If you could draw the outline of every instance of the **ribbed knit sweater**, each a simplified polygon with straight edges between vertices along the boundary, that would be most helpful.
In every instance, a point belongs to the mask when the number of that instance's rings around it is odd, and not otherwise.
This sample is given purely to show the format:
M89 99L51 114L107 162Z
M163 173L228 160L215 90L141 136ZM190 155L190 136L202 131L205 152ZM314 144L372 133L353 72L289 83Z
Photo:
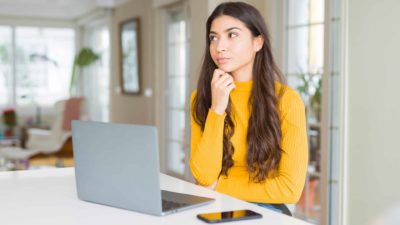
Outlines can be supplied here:
M216 113L210 108L207 117L203 133L200 126L195 122L191 112L191 152L189 164L193 176L200 185L207 186L211 185L217 180L216 191L250 202L271 203L294 203L298 201L304 186L308 159L308 149L306 129L305 108L300 96L294 90L289 87L276 82L276 95L282 86L285 90L279 100L278 111L281 122L281 126L282 136L281 141L282 155L278 170L271 172L265 182L260 183L254 182L251 178L246 166L247 138L248 123L250 116L250 112L248 104L253 83L251 80L247 82L235 82L236 88L230 93L231 103L231 110L233 111L235 122L235 132L231 139L234 149L233 159L234 165L228 171L228 176L220 175L222 166L223 146L223 133L224 121L226 114L222 115ZM191 97L191 107L196 94L196 90Z

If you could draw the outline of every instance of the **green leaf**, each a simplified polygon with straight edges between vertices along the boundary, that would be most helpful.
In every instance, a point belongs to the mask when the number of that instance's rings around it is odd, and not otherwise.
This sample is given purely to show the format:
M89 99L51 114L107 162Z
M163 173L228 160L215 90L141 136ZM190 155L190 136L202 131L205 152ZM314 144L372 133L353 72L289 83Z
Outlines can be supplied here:
M70 84L70 95L73 96L76 92L77 73L76 72L78 66L81 69L90 65L96 61L100 58L99 54L95 53L92 49L88 48L82 48L75 58L73 66Z

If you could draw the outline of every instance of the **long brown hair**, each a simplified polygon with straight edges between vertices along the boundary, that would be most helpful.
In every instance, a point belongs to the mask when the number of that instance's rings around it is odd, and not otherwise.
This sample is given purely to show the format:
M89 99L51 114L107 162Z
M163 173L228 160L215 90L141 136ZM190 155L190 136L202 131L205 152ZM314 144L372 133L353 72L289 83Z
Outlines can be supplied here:
M210 42L209 37L210 28L213 20L220 16L225 15L238 19L244 23L251 32L253 37L263 36L264 40L262 49L256 53L253 69L253 86L248 104L251 111L249 122L247 137L247 168L255 182L264 182L270 172L277 169L281 158L282 150L280 147L281 137L280 119L277 108L280 94L277 96L275 90L275 80L284 83L283 76L275 62L272 53L270 39L270 35L267 29L263 18L257 9L250 5L242 2L230 2L219 4L209 17L206 24L206 45L204 58L199 78L197 89L197 95L194 97L192 115L196 123L200 125L203 132L209 108L211 107L211 81L214 70L217 68L211 57L209 49ZM228 171L234 164L232 157L234 152L234 148L230 140L234 133L235 127L229 100L224 123L223 142L223 157L221 174L228 175Z

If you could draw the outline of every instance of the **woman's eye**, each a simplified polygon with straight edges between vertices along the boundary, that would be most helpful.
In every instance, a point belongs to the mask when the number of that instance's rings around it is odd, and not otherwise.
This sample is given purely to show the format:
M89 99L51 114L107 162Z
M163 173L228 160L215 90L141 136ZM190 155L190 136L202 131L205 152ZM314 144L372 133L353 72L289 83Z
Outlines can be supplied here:
M237 37L239 35L237 33L231 32L233 33L229 33L229 38Z
M212 41L218 40L217 39L217 37L212 35L213 36L209 36L209 40Z

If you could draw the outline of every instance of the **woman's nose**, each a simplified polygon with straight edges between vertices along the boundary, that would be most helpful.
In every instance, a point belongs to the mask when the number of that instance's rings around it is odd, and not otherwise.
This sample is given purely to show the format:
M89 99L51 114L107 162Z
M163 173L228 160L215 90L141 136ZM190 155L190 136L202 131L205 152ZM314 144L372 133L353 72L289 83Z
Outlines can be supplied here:
M226 41L222 38L217 42L217 49L216 47L217 52L222 52L227 50L227 45Z

